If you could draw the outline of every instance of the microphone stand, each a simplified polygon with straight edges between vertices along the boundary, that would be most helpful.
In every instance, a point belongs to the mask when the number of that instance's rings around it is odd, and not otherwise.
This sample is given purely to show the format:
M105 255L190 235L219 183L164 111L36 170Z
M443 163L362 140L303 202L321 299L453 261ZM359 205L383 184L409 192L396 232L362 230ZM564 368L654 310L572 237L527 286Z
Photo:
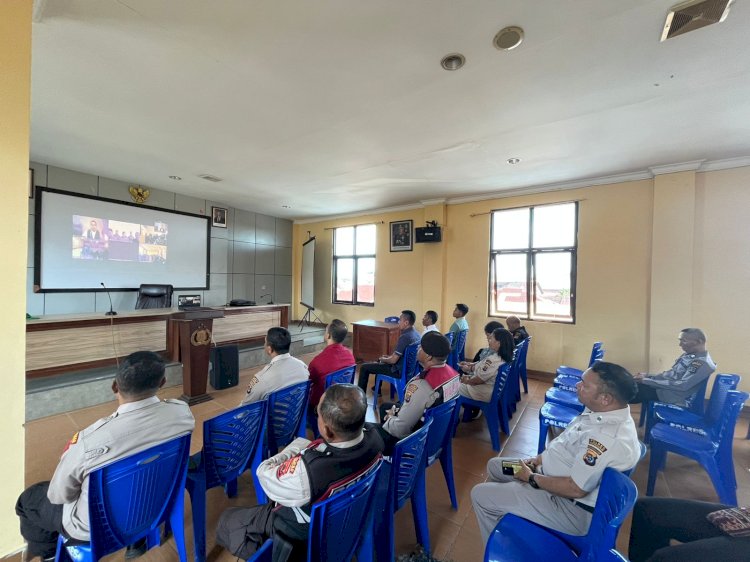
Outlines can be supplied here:
M117 312L113 310L113 306L111 296L109 291L105 285L104 282L100 282L101 286L103 287L107 294L109 299L110 305L110 310L104 314L107 316L113 316L118 314Z

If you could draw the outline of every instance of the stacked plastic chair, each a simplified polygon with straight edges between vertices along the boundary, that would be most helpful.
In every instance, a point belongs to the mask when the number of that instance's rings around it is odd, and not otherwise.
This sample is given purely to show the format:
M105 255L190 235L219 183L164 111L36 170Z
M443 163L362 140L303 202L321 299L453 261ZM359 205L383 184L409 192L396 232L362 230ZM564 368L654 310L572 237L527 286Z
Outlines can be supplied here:
M577 410L551 402L547 402L540 408L539 417L539 430L538 453L543 452L546 447L546 443L549 427L555 427L563 429L567 427L573 419L581 413Z
M254 482L258 503L266 503L266 496L256 476L256 471L262 460L265 431L267 401L261 401L242 406L205 421L203 425L203 446L197 466L189 469L186 482L186 487L191 499L193 519L194 555L196 562L204 562L206 558L206 491L219 486L224 486L227 496L232 497L237 496L237 479L246 469L250 468Z
M424 414L424 420L432 420L427 440L425 457L427 468L439 460L445 479L453 509L458 509L454 478L452 454L452 439L459 411L458 400L454 399L437 406L426 410ZM422 479L421 484L426 483ZM424 493L426 498L426 490Z
M725 403L728 391L737 389L741 376L734 374L718 374L714 380L707 410L704 416L698 415L685 408L671 404L656 402L651 406L651 412L647 417L645 435L647 442L654 423L665 423L673 427L701 434L706 435L709 426L719 417Z
M499 430L508 435L510 434L507 398L505 395L508 393L507 384L511 370L512 363L506 363L499 368L495 381L491 398L489 402L476 400L463 396L458 396L458 405L461 406L480 409L484 415L490 435L493 450L500 451L500 447Z
M429 555L430 544L424 480L426 463L424 458L429 430L433 420L428 420L422 427L396 443L390 462L384 462L381 472L377 495L379 499L375 520L375 534L378 538L375 547L378 562L395 561L394 517L396 513L410 498L417 540Z
M592 347L588 367L589 368L593 365L595 361L603 359L605 352L602 342L595 342ZM581 378L585 370L583 370L563 365L557 368L556 373L557 376L569 376Z
M403 403L405 396L405 388L408 381L415 375L417 366L417 361L416 357L419 346L419 342L407 346L404 352L401 365L401 370L398 376L383 374L377 374L375 379L373 407L377 409L377 398L380 392L380 387L382 382L389 382L391 385L391 396L393 396L393 388L395 388L398 395L398 400Z
M90 543L66 545L66 540L61 533L57 544L56 561L94 562L105 556L146 538L148 548L160 545L160 525L167 522L172 529L180 562L187 562L184 531L184 490L190 444L189 434L147 449L91 472L89 476L89 497Z
M328 389L332 384L353 383L356 365L342 368L327 375L325 380L324 389ZM320 436L317 425L317 416L308 409L307 416L307 423L316 439Z
M705 434L673 427L664 423L655 424L650 433L651 452L647 490L647 496L652 496L657 472L665 468L667 451L696 460L706 470L722 503L737 506L736 490L737 486L733 460L732 445L735 425L741 410L750 395L746 392L727 391L724 406L715 420L706 420L703 430Z
M280 389L268 396L266 437L265 458L269 458L277 453L297 437L306 437L305 421L309 396L310 380Z
M373 562L373 512L382 460L377 460L363 476L326 499L314 503L312 507L308 536L306 561L313 562L349 561L356 555L357 562ZM250 558L248 562L272 562L274 549L281 547L286 542L283 536L277 534L274 538L265 542L261 548Z
M465 346L468 330L462 330L456 333L451 340L451 352L448 358L447 363L456 370L458 370L458 362L465 360Z
M558 562L578 561L587 562L596 562L607 559L610 550L614 549L618 532L625 518L631 510L637 498L637 490L635 485L628 477L613 469L606 468L603 475L594 511L588 533L580 538L556 532L511 514L504 516L490 535L485 552L485 562L528 562L532 560L554 560ZM568 536L576 539L577 545L572 545L565 541Z
M528 350L533 336L529 336L518 345L523 344L521 349L522 353L519 359L519 375L522 382L525 394L528 394L528 381L526 364L527 360ZM520 400L520 392L517 397L517 400Z

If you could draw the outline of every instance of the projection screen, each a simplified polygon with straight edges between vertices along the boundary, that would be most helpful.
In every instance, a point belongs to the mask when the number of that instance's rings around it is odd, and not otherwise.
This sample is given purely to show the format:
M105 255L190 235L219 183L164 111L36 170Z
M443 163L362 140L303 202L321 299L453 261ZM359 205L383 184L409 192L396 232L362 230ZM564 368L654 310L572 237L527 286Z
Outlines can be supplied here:
M316 239L313 237L303 244L302 261L301 290L301 304L309 308L314 309L314 273L315 253Z

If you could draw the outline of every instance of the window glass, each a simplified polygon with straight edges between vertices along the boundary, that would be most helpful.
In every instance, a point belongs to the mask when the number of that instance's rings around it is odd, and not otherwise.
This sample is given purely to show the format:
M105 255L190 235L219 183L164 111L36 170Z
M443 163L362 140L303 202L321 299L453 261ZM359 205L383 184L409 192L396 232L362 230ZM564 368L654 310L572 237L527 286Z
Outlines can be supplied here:
M533 237L533 248L553 248L573 246L575 242L575 203L544 206L534 208Z
M369 254L374 255L376 251L376 228L374 224L369 225L364 225L356 227L356 255L365 255Z
M357 301L363 303L374 303L375 268L375 258L359 258L357 261Z
M334 229L335 236L334 251L336 256L350 256L354 254L354 227L343 227Z
M555 253L540 253L535 256L535 302L537 315L563 320L571 320L571 280L572 254L568 252Z
M527 271L527 254L499 254L494 256L493 263L493 272L495 281L493 298L494 306L493 314L509 313L526 316L527 312L527 293L526 289Z
M492 239L492 249L498 250L511 249L523 249L529 247L529 208L524 208L499 211L493 212Z
M353 296L354 260L350 258L339 258L336 263L336 271L335 300L340 301L351 301Z

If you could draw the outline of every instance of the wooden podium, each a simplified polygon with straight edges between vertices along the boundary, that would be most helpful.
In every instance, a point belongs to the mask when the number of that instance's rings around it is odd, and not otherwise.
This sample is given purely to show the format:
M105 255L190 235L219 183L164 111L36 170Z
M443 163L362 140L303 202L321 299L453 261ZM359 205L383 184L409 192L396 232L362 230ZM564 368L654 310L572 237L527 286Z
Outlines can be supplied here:
M398 323L387 323L374 320L366 320L362 321L353 322L353 353L357 361L376 361L380 356L387 355L391 355L395 350L400 333L400 328Z
M224 311L219 309L199 308L194 310L184 311L172 314L169 322L172 334L178 341L179 357L174 359L182 361L183 367L183 395L179 398L191 405L213 399L206 392L207 387L209 359L212 335L213 318L224 318Z

